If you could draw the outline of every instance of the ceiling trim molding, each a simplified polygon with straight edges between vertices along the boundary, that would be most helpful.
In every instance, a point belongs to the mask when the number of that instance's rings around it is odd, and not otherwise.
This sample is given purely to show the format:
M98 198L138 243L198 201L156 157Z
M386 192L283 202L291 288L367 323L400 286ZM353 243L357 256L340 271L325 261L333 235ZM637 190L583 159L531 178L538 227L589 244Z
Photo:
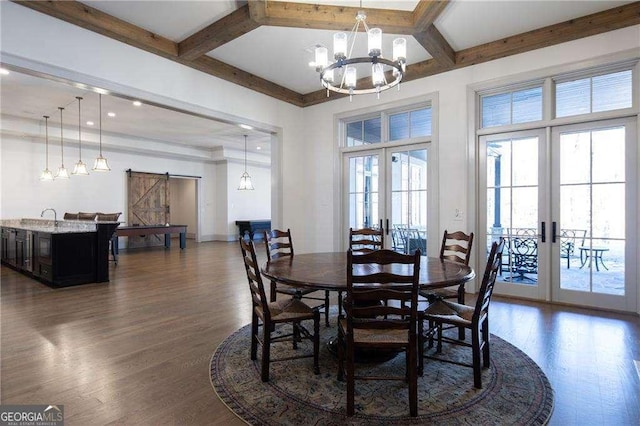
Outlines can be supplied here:
M284 2L266 2L262 0L251 0L244 6L179 43L174 42L76 1L33 1L11 0L18 4L117 40L285 102L301 107L309 106L345 97L334 94L328 98L325 90L302 94L210 57L204 54L262 25L349 31L353 26L354 18L359 8ZM640 24L640 1L505 38L455 52L432 23L448 5L448 1L421 0L413 12L381 9L366 9L368 24L382 28L387 33L413 35L433 58L408 66L404 81L409 81L448 71L623 28Z

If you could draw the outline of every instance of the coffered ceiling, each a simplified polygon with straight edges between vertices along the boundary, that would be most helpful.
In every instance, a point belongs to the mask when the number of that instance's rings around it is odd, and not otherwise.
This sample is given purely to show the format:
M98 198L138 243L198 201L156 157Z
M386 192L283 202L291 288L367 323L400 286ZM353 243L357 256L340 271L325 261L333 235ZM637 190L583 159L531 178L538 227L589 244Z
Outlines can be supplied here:
M391 52L391 39L403 34L408 40L408 67L405 80L411 80L633 25L640 24L640 2L618 1L509 1L354 0L321 1L311 4L295 1L257 0L243 1L220 0L212 1L150 1L14 1L20 4L207 73L290 103L304 107L340 98L333 92L328 99L325 90L321 89L317 73L308 65L315 45L331 46L333 32L351 30L358 9L366 10L368 25L380 27L384 31L383 51Z
M392 39L402 34L408 41L408 67L406 81L640 23L640 2L598 0L594 1L486 1L470 0L437 2L422 0L332 0L309 4L296 1L281 2L272 0L244 1L222 0L198 1L122 0L117 1L14 1L16 3L52 16L273 97L303 107L338 99L339 95L320 90L318 75L308 64L313 59L313 47L319 43L331 49L333 33L337 30L351 30L359 7L367 12L369 26L379 26L384 30L383 52L390 52ZM133 107L129 97L103 96L103 111L116 111L117 117L105 117L104 127L106 133L208 150L224 147L241 150L243 146L242 134L249 133L249 149L269 154L270 136L268 132L242 130L234 123L225 123L209 118L146 103L141 107ZM57 106L68 106L65 123L72 128L77 125L75 96L83 96L83 122L98 117L97 93L73 85L13 72L8 76L0 76L1 116L41 121L44 114L51 114L54 127L59 120ZM354 49L365 51L366 40L363 35ZM87 126L85 132L94 131Z

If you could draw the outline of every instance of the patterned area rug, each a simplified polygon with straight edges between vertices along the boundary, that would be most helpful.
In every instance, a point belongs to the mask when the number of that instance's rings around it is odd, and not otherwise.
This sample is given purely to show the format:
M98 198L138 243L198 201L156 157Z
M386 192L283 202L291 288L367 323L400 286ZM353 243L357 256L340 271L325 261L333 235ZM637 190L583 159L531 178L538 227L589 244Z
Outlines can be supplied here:
M320 376L312 373L312 358L308 358L271 363L270 382L261 383L259 361L253 362L249 359L250 337L250 325L246 325L223 341L212 356L210 372L211 382L219 398L240 418L252 425L401 425L424 424L453 425L531 425L546 424L553 409L553 391L544 373L526 354L504 340L492 335L491 345L491 368L483 370L483 390L474 389L472 368L426 359L424 376L419 378L418 389L419 409L418 418L410 418L409 413L407 385L399 381L357 381L355 398L356 416L350 418L346 416L346 383L336 380L337 360L327 349L326 344L336 333L335 324L331 328L321 327ZM405 355L399 354L393 359L380 363L363 363L358 365L358 369L392 369L404 372ZM443 355L466 362L471 362L471 348L444 344ZM290 344L280 343L272 346L272 357L285 357L293 351ZM303 342L296 351L311 351L311 342Z

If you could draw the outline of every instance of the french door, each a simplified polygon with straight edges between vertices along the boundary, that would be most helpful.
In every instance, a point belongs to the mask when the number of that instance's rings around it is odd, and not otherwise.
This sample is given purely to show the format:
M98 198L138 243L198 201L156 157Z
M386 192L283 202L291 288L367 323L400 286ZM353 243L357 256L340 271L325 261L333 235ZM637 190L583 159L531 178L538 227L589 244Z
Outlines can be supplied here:
M344 153L344 158L345 216L345 241L348 240L348 228L378 227L383 229L385 234L385 247L404 253L411 253L418 249L425 255L427 247L429 198L428 183L429 183L428 150L427 143L414 145L388 147L372 150Z
M491 242L503 236L507 242L495 291L503 294L632 312L636 309L638 273L635 259L637 255L637 150L636 121L632 119L619 119L551 128L549 141L546 129L482 136L480 140L481 175L480 184L484 191L481 203L480 223L484 225L484 248L488 248Z
M552 135L552 198L558 201L552 206L552 226L557 230L552 256L558 267L553 270L552 289L553 300L561 302L618 310L635 311L636 307L638 279L637 258L637 199L638 195L637 176L637 140L635 119L618 119L553 128Z
M480 156L483 160L480 179L482 191L480 214L481 229L485 229L484 244L478 244L479 249L488 253L492 242L502 237L506 240L495 291L500 294L539 299L544 299L546 290L541 281L541 274L548 269L548 258L543 254L547 240L541 229L547 207L546 192L546 170L547 144L544 130L525 131L480 137ZM478 258L485 259L486 255Z

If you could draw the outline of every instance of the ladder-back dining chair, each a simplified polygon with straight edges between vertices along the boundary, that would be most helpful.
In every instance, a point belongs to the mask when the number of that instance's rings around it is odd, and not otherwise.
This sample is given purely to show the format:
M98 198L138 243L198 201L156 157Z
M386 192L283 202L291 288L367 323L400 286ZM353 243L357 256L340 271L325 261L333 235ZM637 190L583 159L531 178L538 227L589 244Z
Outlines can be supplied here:
M439 256L441 260L447 260L463 264L467 266L469 265L474 236L474 233L467 234L461 231L449 233L446 229L443 235L440 252ZM431 299L435 298L456 299L458 303L465 304L465 282L459 284L456 288L448 288L436 289L425 292L420 292L421 296Z
M314 308L323 310L325 315L325 325L329 328L329 308L330 304L329 299L330 294L328 290L324 290L324 297L315 296L319 290L299 288L294 287L284 284L271 281L270 286L270 301L275 303L278 293L301 299L318 300L323 301L322 305L319 305ZM267 257L269 260L273 260L284 257L289 257L294 256L294 252L290 228L285 231L274 229L269 231L264 231L264 239Z
M366 228L356 229L350 228L349 233L349 249L358 254L369 253L373 251L383 249L384 247L384 234L382 228ZM342 315L342 292L338 292L338 304L339 316Z
M353 251L359 253L368 253L372 251L382 249L384 246L384 234L382 229L368 228L356 229L350 228L349 239L349 248Z
M269 379L269 367L271 362L302 358L313 357L313 370L315 374L319 374L319 330L320 316L318 311L310 307L297 298L291 298L273 302L268 302L257 260L253 241L240 237L239 240L252 300L251 346L250 351L251 360L257 360L257 347L259 343L262 347L261 368L261 380L266 383ZM313 342L313 354L305 353L280 359L271 359L271 344L286 341L291 342L295 350L302 339L307 339ZM276 332L276 327L285 324L291 324L293 331L273 336L272 333ZM302 324L303 321L313 321L313 333L309 332Z
M355 380L398 380L408 382L410 415L417 416L417 350L418 292L420 268L420 250L411 255L406 255L390 250L379 250L363 254L356 254L350 249L347 253L347 294L345 300L345 309L346 317L340 318L338 324L338 379L343 380L346 372L347 390L347 416L353 416L355 412ZM372 375L356 374L356 362L355 358L357 350L403 350L406 357L406 374L388 376Z
M443 341L454 344L472 347L472 362L474 381L475 388L482 388L481 367L488 368L490 361L489 307L496 279L500 266L501 258L505 243L504 239L500 238L498 242L493 242L486 266L482 282L475 306L470 306L442 299L437 300L428 306L421 316L419 323L419 375L424 374L424 358L440 360L456 364L468 366L467 364L440 357L435 357L424 354L425 340L429 339L429 347L433 347L433 338L437 339L436 353L441 354ZM443 335L443 325L448 325L470 329L472 337L470 344L458 339L449 338ZM427 331L423 332L425 321L429 324Z

